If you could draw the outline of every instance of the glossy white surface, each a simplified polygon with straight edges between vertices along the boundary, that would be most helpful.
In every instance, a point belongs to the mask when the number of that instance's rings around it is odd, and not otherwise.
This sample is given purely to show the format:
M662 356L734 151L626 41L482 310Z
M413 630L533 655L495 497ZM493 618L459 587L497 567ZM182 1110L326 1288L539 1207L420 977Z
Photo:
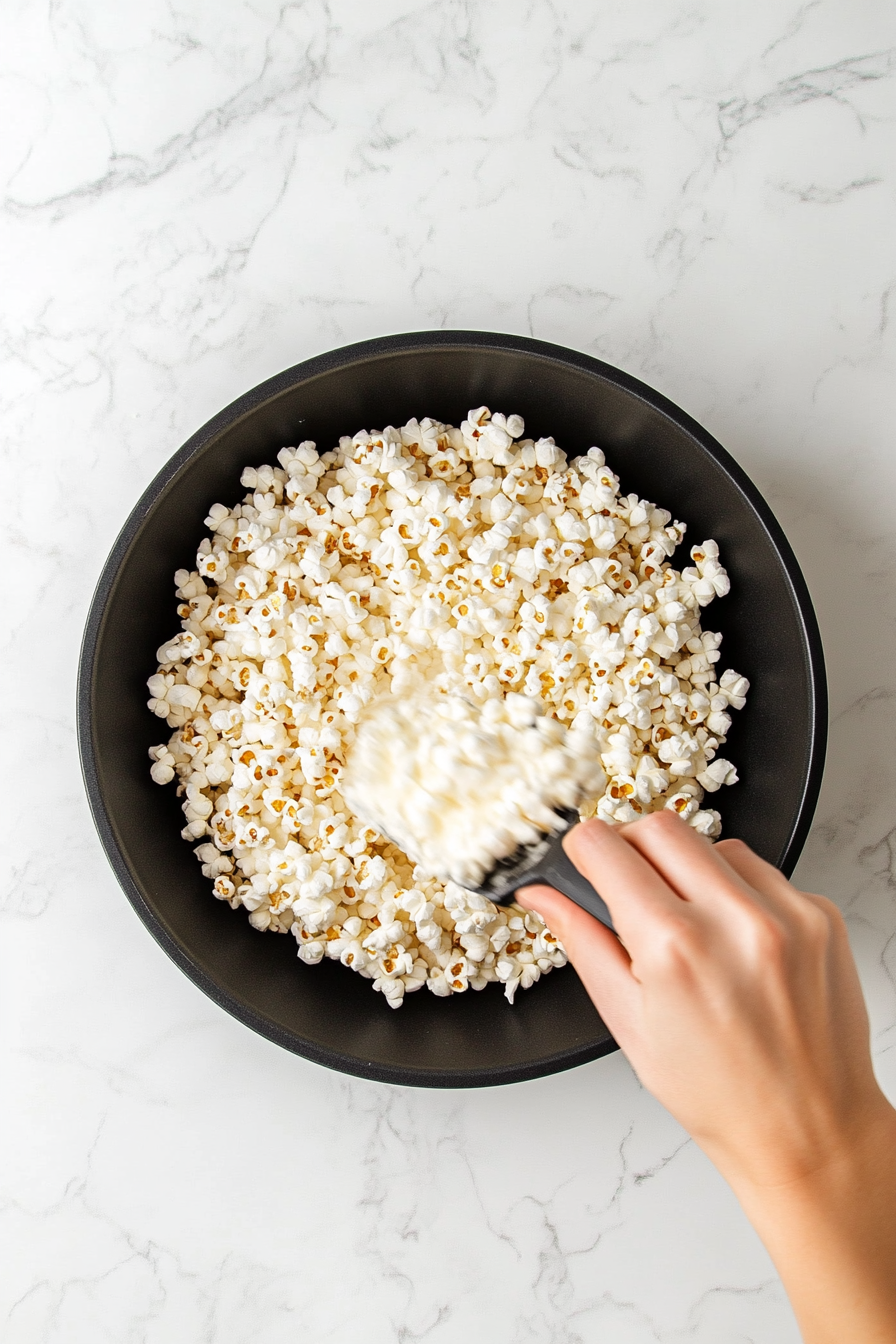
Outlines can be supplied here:
M896 1096L896 621L893 422L896 20L878 0L556 3L551 0L338 0L31 4L15 0L2 13L2 361L4 750L2 987L3 1067L0 1321L7 1344L333 1341L553 1341L557 1344L794 1344L798 1334L769 1262L724 1184L617 1055L559 1078L467 1095L403 1091L336 1076L281 1051L218 1011L166 958L125 903L93 833L78 770L72 712L78 642L94 582L120 524L159 466L197 426L241 391L313 352L380 333L445 325L526 332L598 354L652 383L710 428L765 491L792 541L816 601L829 661L833 731L823 801L797 877L836 898L847 912L871 1008L879 1076Z

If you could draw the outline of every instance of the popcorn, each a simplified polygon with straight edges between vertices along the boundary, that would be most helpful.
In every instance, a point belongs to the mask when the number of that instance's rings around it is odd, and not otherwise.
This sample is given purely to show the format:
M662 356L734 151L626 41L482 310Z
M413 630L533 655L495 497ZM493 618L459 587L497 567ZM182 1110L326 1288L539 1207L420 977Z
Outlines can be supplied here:
M708 792L714 792L724 785L736 783L738 779L737 771L731 763L720 758L716 758L708 765L706 769L697 776L698 783Z
M400 700L382 699L360 725L341 781L348 806L401 847L420 867L442 881L473 887L480 885L497 862L563 824L557 809L574 808L581 797L590 798L602 791L607 781L598 761L596 739L590 724L578 731L540 713L541 705L516 694L485 701L481 711L459 695L431 695L425 687ZM446 896L445 907L456 913L462 899L478 903L467 916L455 916L455 930L471 957L480 945L484 956L487 939L473 932L491 922L493 907L479 896Z
M175 573L181 630L157 650L157 672L148 679L149 708L173 730L167 742L150 749L150 775L159 784L177 783L189 839L216 898L245 909L255 929L292 934L304 963L335 959L371 981L392 1008L423 986L439 997L501 983L508 1000L566 961L566 952L537 916L494 904L412 860L344 804L343 771L375 698L410 695L417 686L500 742L501 725L542 735L540 763L579 800L580 814L623 823L668 806L711 839L722 830L718 812L701 807L704 796L737 781L736 768L717 754L750 686L731 668L717 675L720 636L701 630L701 609L730 588L715 541L695 545L680 572L668 563L686 528L646 500L623 494L599 447L570 463L553 439L526 440L521 417L472 409L458 429L430 418L347 437L321 456L311 441L280 450L276 464L247 468L240 479L248 494L233 508L212 504L193 570ZM436 783L457 752L478 750L446 711L446 739L431 752ZM505 828L512 839L521 813L534 828L550 823L517 792Z

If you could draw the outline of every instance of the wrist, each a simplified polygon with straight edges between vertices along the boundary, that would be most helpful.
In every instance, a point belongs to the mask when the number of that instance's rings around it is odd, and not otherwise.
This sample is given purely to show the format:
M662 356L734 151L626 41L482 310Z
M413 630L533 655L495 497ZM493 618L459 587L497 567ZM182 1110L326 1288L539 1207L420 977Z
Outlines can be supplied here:
M857 1192L872 1190L881 1178L888 1187L896 1178L896 1112L883 1095L866 1106L823 1145L812 1151L803 1151L763 1162L720 1161L720 1169L758 1230L760 1222L779 1218L784 1210L808 1214L832 1213L842 1206L854 1205Z
M833 1116L806 1103L804 1114L790 1121L785 1111L752 1120L735 1136L728 1132L722 1141L696 1139L744 1204L760 1202L767 1197L819 1198L846 1179L863 1179L884 1161L896 1161L896 1112L875 1084L862 1099L853 1101L847 1112Z
M892 1344L896 1330L896 1113L881 1095L881 1103L857 1125L851 1125L835 1151L828 1152L822 1161L784 1180L766 1181L735 1177L730 1183L776 1266L796 1312L805 1339L813 1344L839 1344L848 1339L861 1339L864 1344Z

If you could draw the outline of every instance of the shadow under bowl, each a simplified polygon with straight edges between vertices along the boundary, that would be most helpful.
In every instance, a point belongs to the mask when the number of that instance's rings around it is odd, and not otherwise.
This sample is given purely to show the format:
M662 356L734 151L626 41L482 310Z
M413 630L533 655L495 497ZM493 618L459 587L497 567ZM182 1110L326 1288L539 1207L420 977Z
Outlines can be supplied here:
M439 1087L495 1085L538 1077L594 1059L617 1048L571 966L551 974L509 1006L497 986L444 999L419 991L394 1012L367 982L332 961L311 968L298 961L294 939L255 933L244 914L214 899L189 845L179 837L183 819L173 788L159 788L150 779L147 752L167 731L146 709L146 679L156 669L155 649L178 628L172 580L176 568L192 568L211 504L234 505L245 493L238 480L244 466L274 462L279 448L309 438L326 450L342 435L428 415L457 425L478 404L524 415L527 436L553 435L571 459L596 444L604 449L625 493L638 492L688 524L687 547L711 537L719 543L732 591L705 610L704 625L723 634L721 668L732 666L752 682L747 708L736 717L724 754L736 764L742 781L711 798L722 813L725 835L740 837L789 876L805 840L820 788L826 737L826 689L820 637L806 585L782 530L752 482L711 436L667 399L612 366L564 348L516 336L440 330L393 336L344 347L299 364L244 394L201 428L161 470L129 516L101 575L85 631L79 678L79 743L89 800L103 845L124 891L157 941L204 993L244 1023L291 1051L346 1073L398 1084Z

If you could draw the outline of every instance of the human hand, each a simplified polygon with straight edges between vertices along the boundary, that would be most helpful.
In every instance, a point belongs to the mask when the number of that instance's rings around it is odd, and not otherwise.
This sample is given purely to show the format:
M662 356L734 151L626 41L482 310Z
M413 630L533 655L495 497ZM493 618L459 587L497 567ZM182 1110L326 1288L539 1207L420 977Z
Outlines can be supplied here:
M887 1107L871 1071L866 1011L843 920L832 901L797 891L777 870L736 839L711 844L668 810L619 829L594 820L575 827L565 842L572 861L592 881L611 908L619 939L550 887L529 887L517 895L520 903L536 909L563 942L592 999L646 1087L674 1114L734 1185L779 1183L801 1176L833 1157Z
M896 1115L875 1081L870 1055L868 1020L842 917L830 900L796 890L779 872L736 839L712 845L668 810L619 828L591 820L572 829L564 843L572 861L591 880L609 906L619 938L551 887L532 886L517 892L518 903L538 911L561 940L595 1004L646 1087L677 1117L730 1182L780 1271L808 1344L896 1344Z

